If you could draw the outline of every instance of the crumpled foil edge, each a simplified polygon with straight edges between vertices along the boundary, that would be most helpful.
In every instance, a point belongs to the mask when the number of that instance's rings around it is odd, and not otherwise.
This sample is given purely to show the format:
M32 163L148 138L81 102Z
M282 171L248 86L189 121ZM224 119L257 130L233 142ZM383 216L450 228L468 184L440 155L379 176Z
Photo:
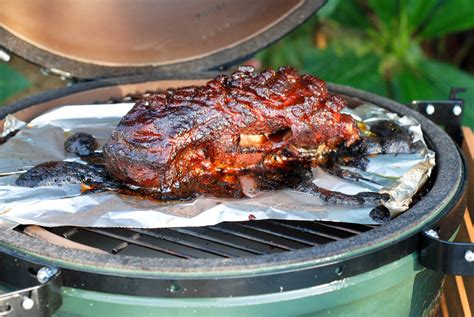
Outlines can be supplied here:
M411 168L402 176L391 184L381 189L378 193L384 194L384 193L389 195L390 199L386 201L382 201L382 203L390 212L391 217L393 217L408 209L413 197L426 182L431 174L432 170L435 165L434 153L430 152L428 161L420 162Z

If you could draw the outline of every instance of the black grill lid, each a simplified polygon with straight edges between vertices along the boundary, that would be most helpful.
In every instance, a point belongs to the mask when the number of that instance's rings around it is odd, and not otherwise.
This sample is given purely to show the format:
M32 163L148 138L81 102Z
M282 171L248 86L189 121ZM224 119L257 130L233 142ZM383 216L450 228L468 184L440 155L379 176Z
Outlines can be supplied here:
M1 0L0 5L0 44L12 52L47 68L61 70L67 75L82 78L110 77L128 74L159 72L186 72L212 69L232 63L247 57L280 38L303 22L324 4L325 0L208 0L194 1L180 0L176 1L164 0L104 0L96 2L68 0L31 1Z

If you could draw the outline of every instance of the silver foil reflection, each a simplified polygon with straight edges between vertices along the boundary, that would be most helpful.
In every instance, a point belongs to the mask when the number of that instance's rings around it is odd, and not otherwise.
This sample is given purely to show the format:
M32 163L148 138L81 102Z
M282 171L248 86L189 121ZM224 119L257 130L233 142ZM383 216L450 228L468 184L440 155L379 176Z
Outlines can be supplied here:
M24 127L26 124L25 122L18 119L12 115L8 114L5 119L5 121L2 133L0 135L2 137L4 137L11 133Z
M18 174L39 163L54 160L81 161L73 155L65 153L63 143L68 136L76 132L85 132L95 135L100 146L104 144L122 116L134 105L128 104L65 106L40 116L22 128L18 134L0 147L0 220L11 221L20 224L34 224L45 226L130 227L141 228L150 228L212 225L224 221L241 221L258 219L321 220L371 224L377 223L369 214L374 206L353 207L326 203L314 195L288 190L258 193L256 197L241 199L224 199L201 196L191 201L179 202L160 202L137 197L120 195L113 192L81 194L81 185L29 188L14 186ZM397 115L375 106L366 104L353 109L344 110L370 126L370 122L378 120L390 120L409 129L414 143L419 143L416 154L383 154L371 157L365 171L350 167L340 167L349 169L363 180L347 180L329 174L319 168L313 168L313 182L320 187L349 194L369 191L389 194L390 199L384 203L393 216L407 209L412 197L428 178L435 163L433 152L426 147L420 127L414 119ZM16 119L10 116L7 121Z

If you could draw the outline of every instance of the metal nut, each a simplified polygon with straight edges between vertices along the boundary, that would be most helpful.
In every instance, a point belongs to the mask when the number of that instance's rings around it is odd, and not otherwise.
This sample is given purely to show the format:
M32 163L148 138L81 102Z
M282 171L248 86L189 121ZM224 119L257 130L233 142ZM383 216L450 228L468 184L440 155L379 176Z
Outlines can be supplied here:
M437 239L439 239L439 235L438 234L435 230L431 229L428 230L424 232L427 234L427 235Z
M9 53L2 49L0 49L0 60L4 61L5 62L9 62L11 58Z
M37 272L36 278L37 277L38 282L42 284L47 283L50 279L52 277L59 271L55 268L43 267Z
M22 304L22 308L25 310L30 310L32 309L34 305L34 301L30 298L25 296L23 298Z
M474 252L471 250L467 250L464 257L467 262L470 263L474 262Z
M455 116L458 116L462 114L462 110L461 106L456 104L453 108L452 111Z
M433 104L429 104L427 105L425 110L428 115L430 115L434 114L435 110L435 106L434 108Z

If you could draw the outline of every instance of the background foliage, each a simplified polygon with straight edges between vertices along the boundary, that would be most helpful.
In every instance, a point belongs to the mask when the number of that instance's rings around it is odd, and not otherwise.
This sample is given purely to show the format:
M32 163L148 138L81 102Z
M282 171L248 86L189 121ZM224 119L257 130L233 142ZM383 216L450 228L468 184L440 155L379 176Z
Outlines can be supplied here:
M465 123L474 128L474 75L460 69L473 67L473 51L474 33L465 31L474 28L474 0L369 0L365 1L351 0L328 0L327 4L316 15L289 36L257 55L264 67L277 67L283 65L292 65L304 72L311 73L329 81L352 86L386 96L404 103L418 99L447 99L451 87L465 87L468 91L462 96L466 101Z

